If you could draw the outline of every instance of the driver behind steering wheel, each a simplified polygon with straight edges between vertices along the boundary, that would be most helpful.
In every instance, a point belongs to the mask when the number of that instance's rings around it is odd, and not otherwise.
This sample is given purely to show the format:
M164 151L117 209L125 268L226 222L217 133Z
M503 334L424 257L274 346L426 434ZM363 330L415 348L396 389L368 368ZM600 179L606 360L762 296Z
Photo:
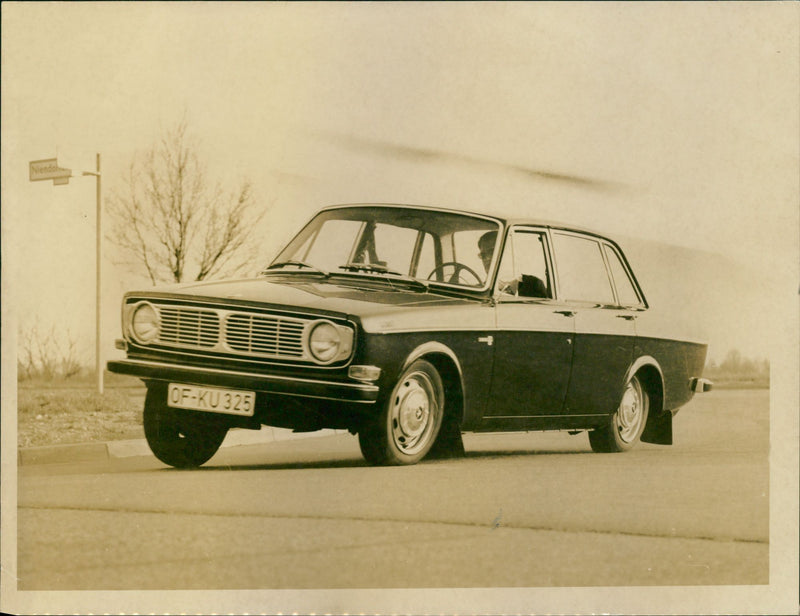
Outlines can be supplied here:
M488 275L492 259L497 237L497 231L493 230L485 233L478 239L479 256ZM515 278L509 281L503 281L498 279L497 287L501 292L510 294L517 295L520 280Z

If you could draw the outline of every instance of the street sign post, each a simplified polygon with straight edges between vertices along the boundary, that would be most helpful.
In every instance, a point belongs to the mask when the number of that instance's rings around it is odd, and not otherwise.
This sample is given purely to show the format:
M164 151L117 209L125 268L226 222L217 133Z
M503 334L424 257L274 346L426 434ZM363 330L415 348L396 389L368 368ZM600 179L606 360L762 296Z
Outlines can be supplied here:
M32 161L29 164L29 175L30 181L39 181L52 179L54 184L67 184L73 172L69 169L58 167L57 158Z
M96 171L83 171L82 176L95 176L96 182L96 340L96 353L97 389L98 393L103 394L103 375L101 333L101 264L102 260L101 227L102 206L101 195L101 177L100 168L101 160L99 152L96 156ZM52 180L54 185L68 184L69 178L73 176L71 169L62 168L58 166L57 158L29 161L29 175L30 181Z

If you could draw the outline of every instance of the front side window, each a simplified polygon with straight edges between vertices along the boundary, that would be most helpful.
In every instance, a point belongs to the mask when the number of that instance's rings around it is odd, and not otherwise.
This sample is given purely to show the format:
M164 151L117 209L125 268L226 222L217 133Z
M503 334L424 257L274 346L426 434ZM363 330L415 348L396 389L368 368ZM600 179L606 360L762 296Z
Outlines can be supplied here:
M559 297L564 300L583 301L612 306L615 302L612 288L599 242L593 239L557 232L553 234L556 264L558 272L559 290Z
M515 230L510 234L506 244L498 273L498 279L497 288L501 293L518 297L539 298L552 298L552 287L550 270L548 266L546 237L545 233L526 230Z

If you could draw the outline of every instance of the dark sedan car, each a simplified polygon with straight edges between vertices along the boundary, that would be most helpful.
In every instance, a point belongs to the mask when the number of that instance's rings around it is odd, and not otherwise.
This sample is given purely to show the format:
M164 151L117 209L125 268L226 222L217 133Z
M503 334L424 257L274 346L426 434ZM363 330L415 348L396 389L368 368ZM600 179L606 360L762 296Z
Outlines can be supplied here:
M336 206L321 210L256 278L187 284L126 294L123 302L124 360L108 362L110 371L142 377L148 388L143 417L145 434L153 453L164 463L182 468L203 464L217 451L230 427L258 429L264 424L307 432L331 427L357 433L364 457L373 464L414 464L423 458L463 454L462 431L586 430L594 452L623 452L641 441L671 445L673 414L697 392L711 388L701 376L706 354L705 343L662 330L618 244L602 236L564 225L413 206L371 204Z

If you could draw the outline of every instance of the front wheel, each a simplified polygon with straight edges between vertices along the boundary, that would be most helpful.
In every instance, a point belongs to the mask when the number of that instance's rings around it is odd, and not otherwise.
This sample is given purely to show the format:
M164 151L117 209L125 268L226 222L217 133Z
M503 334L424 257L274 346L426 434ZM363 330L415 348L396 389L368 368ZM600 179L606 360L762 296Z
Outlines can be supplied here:
M619 407L605 426L589 431L589 439L593 452L606 453L627 451L634 447L639 440L647 420L649 409L649 398L646 391L637 376L633 376L626 384Z
M191 413L168 407L162 400L155 389L148 389L143 416L144 432L149 446L154 455L163 463L178 468L193 468L201 465L210 459L220 447L228 431L228 426L211 416L193 418Z
M402 465L415 464L429 452L440 430L444 409L444 390L441 378L435 367L424 359L413 362L398 380L389 398L378 416L367 423L359 432L359 444L363 455L369 463L381 465Z

